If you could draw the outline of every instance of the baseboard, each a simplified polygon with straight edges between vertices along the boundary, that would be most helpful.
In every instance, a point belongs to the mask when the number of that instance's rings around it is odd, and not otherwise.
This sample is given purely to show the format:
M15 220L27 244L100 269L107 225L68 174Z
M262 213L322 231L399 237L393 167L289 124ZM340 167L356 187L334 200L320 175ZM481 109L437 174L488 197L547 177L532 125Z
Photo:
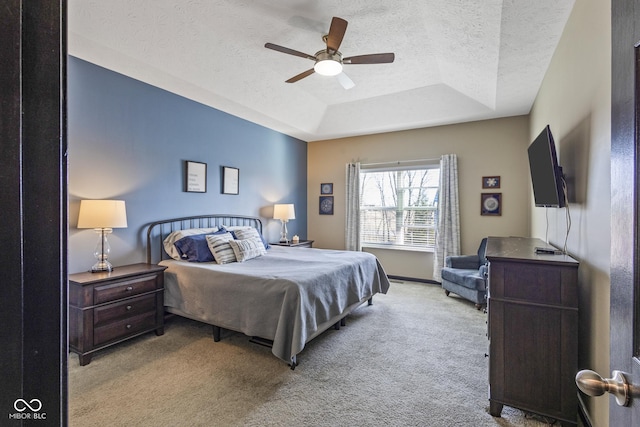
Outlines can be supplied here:
M392 275L388 275L389 279L403 281L408 281L424 283L441 285L440 284L440 283L436 281L428 279L419 278L415 278L403 276Z
M586 405L581 394L579 392L578 394L578 398L579 416L583 426L586 427L593 427L593 422L592 424L591 418L586 407Z

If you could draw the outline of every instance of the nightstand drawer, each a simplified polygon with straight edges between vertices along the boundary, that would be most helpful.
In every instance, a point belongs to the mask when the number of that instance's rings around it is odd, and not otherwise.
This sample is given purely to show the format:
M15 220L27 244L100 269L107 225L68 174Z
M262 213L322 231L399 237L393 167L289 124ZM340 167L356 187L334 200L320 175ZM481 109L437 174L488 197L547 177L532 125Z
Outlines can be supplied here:
M94 309L94 326L100 326L115 321L131 317L151 311L155 311L156 307L156 294L152 294L139 297L133 298L117 303L110 304L106 306L98 307Z
M146 292L152 291L156 289L156 275L145 276L131 280L121 282L114 284L100 286L96 286L94 290L94 304L99 304L115 300L132 296Z
M97 346L119 338L124 338L128 336L142 331L154 329L156 326L156 315L155 311L154 311L132 317L121 321L110 323L104 326L95 328L94 333L94 345Z

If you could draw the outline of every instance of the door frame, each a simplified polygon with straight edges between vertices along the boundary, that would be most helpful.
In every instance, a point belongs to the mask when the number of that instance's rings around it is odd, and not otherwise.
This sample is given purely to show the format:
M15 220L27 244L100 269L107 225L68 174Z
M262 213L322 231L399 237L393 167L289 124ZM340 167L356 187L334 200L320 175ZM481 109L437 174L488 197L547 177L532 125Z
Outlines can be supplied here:
M0 396L0 417L21 426L27 421L44 420L46 425L67 425L67 218L66 101L66 0L4 0L0 17L0 60L0 94L0 201L2 208L0 231L4 250L0 254L2 308L0 312L0 345L3 349L0 377L4 379Z

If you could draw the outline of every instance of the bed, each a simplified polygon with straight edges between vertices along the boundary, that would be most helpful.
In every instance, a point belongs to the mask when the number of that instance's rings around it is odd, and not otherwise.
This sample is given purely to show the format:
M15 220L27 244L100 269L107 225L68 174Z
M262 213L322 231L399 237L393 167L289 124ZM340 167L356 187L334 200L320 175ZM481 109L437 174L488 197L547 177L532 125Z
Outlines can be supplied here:
M308 248L293 248L272 245L260 255L243 261L220 264L213 262L190 262L169 254L164 242L177 233L208 234L223 227L229 231L253 228L262 236L262 224L259 218L243 216L217 215L203 215L159 221L150 224L147 229L147 262L165 265L165 310L171 313L213 325L214 339L220 340L220 328L240 332L270 346L273 354L287 363L294 369L298 362L297 356L308 342L332 326L338 327L347 315L365 302L371 303L373 295L386 292L390 288L387 275L375 256L365 252L342 251Z

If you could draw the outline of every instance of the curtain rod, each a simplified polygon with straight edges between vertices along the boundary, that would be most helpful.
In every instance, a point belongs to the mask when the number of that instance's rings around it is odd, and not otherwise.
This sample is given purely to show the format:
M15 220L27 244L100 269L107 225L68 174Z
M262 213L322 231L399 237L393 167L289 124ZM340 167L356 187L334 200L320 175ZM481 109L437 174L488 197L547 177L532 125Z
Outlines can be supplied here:
M361 163L361 166L371 166L392 165L399 165L403 163L412 163L427 162L431 162L440 161L440 158L431 158L429 159L421 159L409 160L393 161L389 162L369 163Z

